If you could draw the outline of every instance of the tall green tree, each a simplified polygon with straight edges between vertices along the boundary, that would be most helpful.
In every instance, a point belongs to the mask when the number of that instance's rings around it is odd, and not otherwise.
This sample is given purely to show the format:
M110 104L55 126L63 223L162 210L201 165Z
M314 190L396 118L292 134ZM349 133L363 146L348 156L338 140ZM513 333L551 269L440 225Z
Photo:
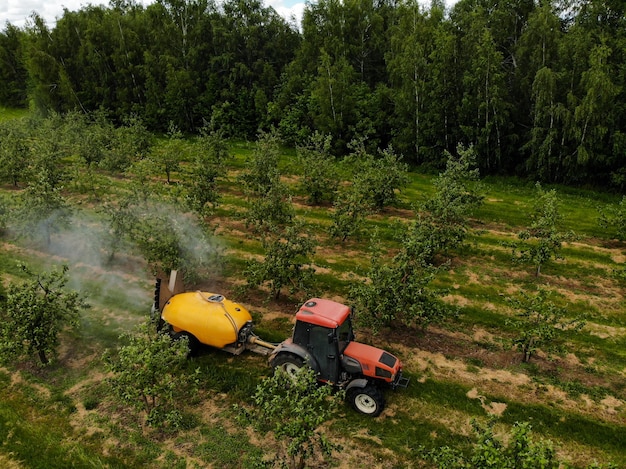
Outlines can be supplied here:
M26 33L15 26L7 22L0 34L0 84L0 104L7 107L25 107L27 100L27 91L26 87L27 79L27 71L24 66L24 55L23 44L25 40Z
M0 177L3 181L11 184L15 187L26 178L29 158L28 139L29 132L26 121L22 119L5 120L0 123Z
M518 233L519 242L512 244L514 261L533 265L535 269L535 275L540 276L542 266L552 259L561 259L562 243L575 240L576 236L572 231L564 232L558 230L562 217L556 190L544 191L538 182L536 188L536 194L530 214L530 224L528 228Z
M262 244L264 251L264 260L252 260L248 262L245 272L248 287L269 286L269 297L277 299L285 286L291 294L298 292L308 292L312 285L314 271L311 258L315 250L316 244L313 238L305 229L302 223L297 220L284 228L273 228L262 238Z
M540 288L535 295L531 295L521 291L519 298L512 298L510 302L517 312L515 318L508 319L507 324L513 326L518 335L513 339L513 343L522 353L524 362L528 362L533 354L543 347L545 352L549 350L544 347L551 348L561 332L568 330L580 331L585 323L581 318L570 318L566 309L558 306L550 300L550 291Z
M335 158L331 153L331 137L323 135L319 133L314 133L309 139L308 144L300 146L297 148L298 159L302 167L302 186L311 204L318 204L325 201L333 202L338 186L338 175Z
M111 375L108 379L114 394L120 402L144 413L147 423L156 427L175 429L182 427L184 404L197 389L198 382L197 375L198 371L190 373L186 368L188 352L188 345L185 339L172 340L168 334L159 332L151 321L145 321L131 332L123 334L120 338L125 342L116 352L106 351L103 357L107 368Z
M28 72L28 95L36 111L44 115L51 111L59 111L64 109L63 102L68 96L60 86L59 65L54 55L53 44L50 40L50 31L42 17L34 14L32 20L32 26L29 28L25 43L25 66Z
M152 153L152 160L166 176L167 183L170 184L172 173L179 171L181 162L186 150L186 145L182 133L173 122L170 122L166 140L160 145L154 147Z
M563 84L563 76L560 72L559 48L563 33L561 23L552 1L544 1L529 17L527 27L522 34L517 52L518 66L516 70L519 92L525 96L531 107L528 114L532 119L530 132L522 149L528 152L526 163L527 170L541 181L556 181L563 177L563 154L560 145L563 135L563 129L565 114Z
M387 55L387 66L394 92L394 99L395 109L398 116L398 123L403 122L396 131L400 134L397 138L401 143L401 148L410 150L417 163L421 163L424 159L422 155L422 147L425 143L425 137L423 131L424 112L427 107L428 90L431 80L431 69L429 57L432 50L433 31L425 15L421 10L421 5L417 0L399 4L398 11L398 23L391 33L391 50Z
M423 132L428 146L422 148L425 157L437 167L441 167L446 163L440 159L444 150L452 153L462 138L459 128L458 108L462 93L462 78L463 74L460 67L459 50L453 26L449 23L439 19L433 31L433 39L434 45L429 57L432 79L427 90L429 97L428 101L429 105L424 109ZM433 21L443 14L441 8L438 9L434 1L430 14ZM405 151L403 147L398 147L400 151Z
M411 226L415 238L428 247L429 254L424 250L425 260L429 263L434 263L436 254L445 254L451 249L459 248L464 242L470 229L470 215L483 204L483 197L479 180L479 172L476 167L477 159L474 148L465 148L461 144L457 148L458 157L447 152L447 161L446 170L439 175L434 181L435 193L419 207L419 217Z
M479 164L482 171L486 173L492 172L501 166L508 116L508 107L506 99L505 75L502 67L503 57L496 44L490 29L480 25L481 21L477 19L470 32L470 36L473 40L470 51L471 58L463 77L464 93L460 106L461 124L467 142L475 146L477 152L480 157Z
M225 164L227 160L231 158L227 144L222 131L211 131L206 125L201 132L193 162L186 171L187 197L188 205L201 216L207 215L213 211L217 206L221 197L218 188L219 179L224 176L226 171Z
M311 368L303 367L296 375L289 375L281 369L277 369L273 375L263 380L257 387L253 398L254 406L249 409L239 408L239 420L266 434L268 431L272 431L279 443L280 451L270 462L271 466L294 469L304 469L308 463L318 460L329 461L333 451L340 447L336 444L332 443L322 428L333 416L341 400L341 393L335 393L331 386L319 386L314 372Z
M356 115L355 111L357 105L355 92L356 80L355 71L346 58L342 56L334 58L323 50L317 73L311 92L311 110L313 123L319 131L333 135L337 145L345 144L346 139L350 138L349 127L356 124Z
M589 57L590 64L589 69L582 73L581 82L584 94L580 103L574 110L575 132L575 137L577 145L577 162L580 167L603 169L609 157L607 153L611 151L610 141L616 121L616 99L620 90L613 80L614 72L608 61L612 52L610 48L601 45L593 48Z
M364 324L377 330L383 327L389 327L398 324L409 327L417 326L424 329L431 323L440 321L452 312L441 300L442 292L431 285L440 269L429 263L430 247L420 236L416 236L417 230L402 228L398 234L401 244L399 252L389 261L384 261L384 251L378 242L374 241L369 271L365 274L369 281L355 283L350 290L350 297L353 298L359 312L359 320Z
M559 179L563 169L562 155L559 145L561 138L564 112L563 105L558 102L557 90L559 85L558 74L548 67L543 67L537 71L532 88L533 114L533 124L530 134L530 139L526 145L530 153L526 163L528 170L537 175L540 180L549 181L555 181Z
M357 140L350 143L353 151L349 158L355 167L355 173L352 182L355 191L359 192L363 200L375 210L382 210L387 206L396 203L398 199L398 192L408 184L408 165L402 162L401 156L397 154L391 146L383 150L379 150L377 156L367 153L363 140Z
M66 290L68 267L37 274L21 264L21 269L31 279L24 283L12 283L9 287L6 300L6 309L0 313L0 360L7 362L15 359L30 358L36 355L41 365L47 365L57 355L61 331L77 326L80 310L88 306L78 292Z

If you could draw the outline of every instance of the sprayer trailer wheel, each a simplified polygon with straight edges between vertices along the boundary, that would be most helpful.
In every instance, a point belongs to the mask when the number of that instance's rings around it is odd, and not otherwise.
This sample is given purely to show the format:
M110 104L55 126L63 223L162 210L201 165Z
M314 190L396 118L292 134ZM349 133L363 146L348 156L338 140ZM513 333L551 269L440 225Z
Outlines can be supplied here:
M173 340L187 340L189 352L188 354L190 357L196 355L200 347L200 343L196 337L189 333L184 331L179 332L172 332L170 335Z

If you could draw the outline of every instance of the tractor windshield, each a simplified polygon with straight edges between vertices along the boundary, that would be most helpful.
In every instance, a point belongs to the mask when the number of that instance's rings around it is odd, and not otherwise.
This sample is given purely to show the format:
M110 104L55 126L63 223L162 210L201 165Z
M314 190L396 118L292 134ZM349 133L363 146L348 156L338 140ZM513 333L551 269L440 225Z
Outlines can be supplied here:
M348 346L349 342L353 340L353 335L351 322L351 318L349 316L337 329L337 334L339 350L339 353L343 353L347 346Z

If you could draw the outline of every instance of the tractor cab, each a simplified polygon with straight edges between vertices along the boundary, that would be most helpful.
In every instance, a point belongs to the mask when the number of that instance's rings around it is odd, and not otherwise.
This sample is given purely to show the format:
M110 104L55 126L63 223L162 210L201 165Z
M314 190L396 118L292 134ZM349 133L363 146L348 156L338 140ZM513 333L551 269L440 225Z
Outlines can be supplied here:
M292 342L306 350L316 360L318 367L318 380L334 383L339 381L341 369L341 358L344 352L354 337L352 326L352 309L346 306L329 300L315 298L304 303L297 313Z

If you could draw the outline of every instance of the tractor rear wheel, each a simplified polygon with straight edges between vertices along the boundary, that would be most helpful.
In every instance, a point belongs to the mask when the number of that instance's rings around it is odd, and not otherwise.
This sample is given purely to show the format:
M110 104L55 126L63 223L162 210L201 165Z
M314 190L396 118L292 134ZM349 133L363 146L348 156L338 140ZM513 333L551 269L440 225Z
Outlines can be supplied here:
M355 410L366 415L374 417L380 415L385 405L383 393L378 388L372 385L368 385L362 388L353 388L348 391L347 398Z
M275 369L279 368L287 374L288 376L293 377L297 374L304 365L304 362L301 358L291 354L286 353L282 353L277 356L272 362L272 367Z

